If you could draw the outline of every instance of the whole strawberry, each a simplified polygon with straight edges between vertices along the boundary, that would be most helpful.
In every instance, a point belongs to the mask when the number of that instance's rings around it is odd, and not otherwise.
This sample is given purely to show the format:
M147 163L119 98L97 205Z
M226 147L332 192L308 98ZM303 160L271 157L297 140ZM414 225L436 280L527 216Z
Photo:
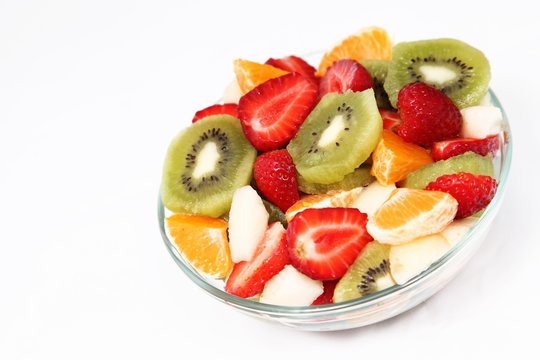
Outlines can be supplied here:
M462 124L462 116L459 110L453 103L450 98L441 91L424 83L416 82L404 86L399 92L397 105L402 122L397 128L397 132L405 141L425 146L430 146L435 142L459 137Z
M257 158L254 165L254 178L258 188L262 193L266 199L278 207L284 212L293 204L299 200L299 195L296 174L296 170L292 158L286 149L264 153Z
M443 175L427 185L426 189L446 192L453 196L458 202L458 210L455 219L464 218L474 214L487 206L495 195L497 187L497 181L490 176L476 175L465 172L461 172L455 174Z

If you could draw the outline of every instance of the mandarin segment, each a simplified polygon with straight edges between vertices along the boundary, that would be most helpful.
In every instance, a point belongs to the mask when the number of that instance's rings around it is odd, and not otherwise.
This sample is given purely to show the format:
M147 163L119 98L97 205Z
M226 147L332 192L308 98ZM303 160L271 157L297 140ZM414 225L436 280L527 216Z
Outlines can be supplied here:
M259 85L271 79L279 77L289 73L289 72L270 65L257 63L248 60L238 59L234 61L234 70L238 84L243 94L247 93Z
M175 214L166 219L167 228L178 249L190 264L200 272L215 278L225 278L230 272L233 265L231 258L227 235L227 222L223 220L205 216L200 216Z

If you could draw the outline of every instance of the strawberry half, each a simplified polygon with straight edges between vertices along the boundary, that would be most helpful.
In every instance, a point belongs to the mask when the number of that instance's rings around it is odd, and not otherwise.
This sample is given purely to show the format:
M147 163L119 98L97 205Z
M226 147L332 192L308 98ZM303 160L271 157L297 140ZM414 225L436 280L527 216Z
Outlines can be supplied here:
M333 280L341 278L366 244L373 239L366 230L367 215L354 208L323 208L321 209L307 209L297 214L288 225L287 234L291 264L303 273L316 280Z
M291 55L286 57L277 59L271 58L266 61L266 64L270 65L289 72L294 73L298 73L308 79L312 80L316 82L318 81L315 75L316 69L301 58L293 55Z
M497 181L490 176L476 175L465 172L461 172L455 174L443 175L427 185L426 190L433 190L445 192L453 196L458 202L458 210L455 219L464 218L474 214L487 206L495 195L497 187Z
M487 153L495 154L499 147L499 139L498 135L493 135L483 139L463 138L437 142L432 145L431 154L435 161L444 160L454 156L462 154L469 151L472 151L486 157Z
M379 108L379 112L383 121L383 128L391 131L396 132L397 128L401 123L401 119L398 113L395 111Z
M320 81L319 90L319 98L321 98L328 93L343 93L348 90L357 91L361 91L373 87L373 79L367 70L360 64L354 60L346 59L336 61L327 71Z
M308 80L298 73L292 73L274 79L268 80L247 93L240 99L238 109L238 116L241 121L242 127L247 138L257 150L262 151L276 150L286 145L296 134L300 126L316 104L318 87L313 82Z
M237 112L237 104L231 103L224 104L218 104L212 105L196 112L194 117L192 120L192 124L203 118L208 116L225 114L230 115L234 117L238 117Z
M254 165L254 179L258 188L262 193L266 199L278 207L284 212L292 205L299 200L299 196L295 166L291 157L287 150L283 149L264 153L257 158Z
M441 91L424 83L416 82L404 86L399 92L397 105L402 122L397 128L397 134L405 141L425 146L430 146L435 142L456 138L459 136L462 124L462 116L459 110L448 96Z
M286 231L280 223L277 222L270 225L266 231L263 238L259 243L255 251L253 258L249 261L243 261L235 264L231 273L225 285L225 291L234 295L245 298L253 296L259 293L263 290L265 283L284 268L289 262L287 247Z
M311 305L320 305L329 304L333 303L333 297L335 288L338 282L338 280L333 280L331 281L325 281L323 282L323 286L324 292L316 299L315 299Z

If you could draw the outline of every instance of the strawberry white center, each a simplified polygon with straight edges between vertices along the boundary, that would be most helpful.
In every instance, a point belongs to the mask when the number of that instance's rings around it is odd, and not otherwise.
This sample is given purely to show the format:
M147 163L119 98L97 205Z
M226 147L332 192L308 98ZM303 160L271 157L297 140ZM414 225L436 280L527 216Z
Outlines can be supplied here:
M457 73L448 68L443 66L433 65L424 64L419 67L419 71L427 82L441 85L447 82L455 79L458 75Z
M216 144L211 141L205 144L203 148L197 156L196 165L192 175L196 180L212 172L216 167L217 162L219 161L220 157Z
M338 115L333 118L330 124L323 132L319 140L317 145L323 148L327 146L336 142L340 133L344 130L346 126L344 116L342 115Z

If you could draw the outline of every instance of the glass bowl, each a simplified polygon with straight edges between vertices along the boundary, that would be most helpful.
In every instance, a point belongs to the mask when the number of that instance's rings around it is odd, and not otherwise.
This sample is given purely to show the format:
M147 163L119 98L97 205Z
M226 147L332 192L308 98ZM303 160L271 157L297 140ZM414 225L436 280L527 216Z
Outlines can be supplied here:
M397 285L370 295L344 302L333 304L297 307L281 306L260 303L231 295L223 291L223 281L207 278L198 273L181 255L168 235L165 224L166 211L158 195L158 215L160 231L166 247L174 260L187 277L214 298L246 314L304 330L317 331L330 331L361 327L388 319L406 311L428 299L447 284L464 266L482 244L501 205L507 182L512 156L512 137L506 114L494 93L490 88L491 103L501 109L503 114L503 131L500 135L501 148L494 160L495 176L498 181L498 189L496 195L475 224L454 247L426 270L402 285Z

